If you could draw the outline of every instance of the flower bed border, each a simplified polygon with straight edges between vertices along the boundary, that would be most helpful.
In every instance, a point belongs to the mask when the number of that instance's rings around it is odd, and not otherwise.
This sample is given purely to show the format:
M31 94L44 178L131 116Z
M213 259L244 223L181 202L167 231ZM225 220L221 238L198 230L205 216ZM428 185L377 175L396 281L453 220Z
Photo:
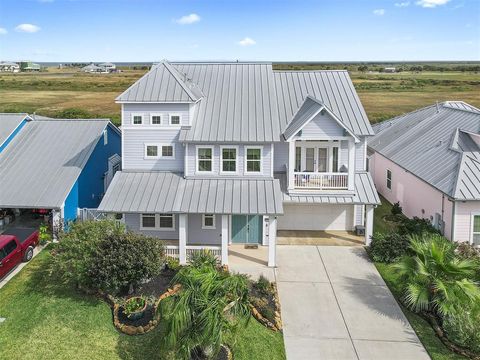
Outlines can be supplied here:
M251 304L250 305L251 312L255 319L261 323L261 324L270 329L277 332L277 331L282 332L283 328L280 312L280 305L278 297L278 293L276 283L272 283L274 290L274 294L273 296L275 304L275 321L273 322L263 316L258 310L258 309Z

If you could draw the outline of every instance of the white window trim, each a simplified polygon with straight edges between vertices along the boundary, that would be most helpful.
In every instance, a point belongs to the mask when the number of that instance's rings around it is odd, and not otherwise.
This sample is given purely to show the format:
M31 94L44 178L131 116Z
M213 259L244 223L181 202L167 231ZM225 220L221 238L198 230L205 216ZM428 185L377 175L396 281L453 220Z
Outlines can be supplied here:
M248 175L253 174L253 175L258 174L262 174L263 172L263 146L245 146L244 149L244 175ZM257 172L247 171L247 155L248 149L260 149L260 171Z
M474 217L476 216L480 216L480 212L472 212L471 214L471 218L470 237L469 241L471 245L473 245L474 227Z
M163 115L160 113L150 113L150 125L153 126L162 126L163 124ZM159 116L160 118L160 124L154 124L153 121L153 117L155 116Z
M108 131L109 130L105 129L103 131L103 142L104 146L108 145Z
M386 168L385 175L385 184L386 188L388 191L392 191L393 185L393 173L391 169ZM390 180L390 188L388 188L388 173L389 171L391 175Z
M213 225L211 226L206 226L205 223L205 218L207 214L202 214L202 229L209 230L217 229L216 228L216 215L214 214L209 214L207 215L212 215L213 219Z
M214 150L214 146L210 146L198 145L196 147L196 166L195 164L196 173L201 174L210 174L214 173ZM211 149L212 153L212 157L211 161L212 163L212 167L211 171L200 171L199 168L199 159L198 152L199 154L199 149Z
M172 227L170 228L161 228L160 225L160 214L158 213L154 214L148 213L142 213L144 214L139 214L139 221L140 219L139 228L140 230L153 231L175 231L176 229L175 224L176 226L175 218L175 214L169 214L167 215L172 215ZM155 217L155 227L143 227L143 223L142 221L143 215L154 215Z
M239 150L238 146L233 146L235 145L230 146L224 145L225 146L220 146L220 173L223 174L238 174L239 170ZM234 171L223 171L223 149L235 149L236 151L236 156L235 160L236 164L236 170Z
M144 114L140 113L131 113L131 125L134 126L139 126L143 125L144 121ZM135 116L140 116L141 118L142 119L140 124L135 124L134 121L134 117L137 117Z
M175 160L176 154L175 148L175 144L171 143L170 144L164 143L144 143L144 159L158 159L171 160ZM162 147L164 146L172 146L173 154L174 155L170 157L168 156L162 156ZM157 156L147 156L147 146L157 146L158 154Z
M169 125L175 127L181 127L182 117L180 113L169 113ZM179 124L172 124L172 117L174 116L178 116L179 118Z

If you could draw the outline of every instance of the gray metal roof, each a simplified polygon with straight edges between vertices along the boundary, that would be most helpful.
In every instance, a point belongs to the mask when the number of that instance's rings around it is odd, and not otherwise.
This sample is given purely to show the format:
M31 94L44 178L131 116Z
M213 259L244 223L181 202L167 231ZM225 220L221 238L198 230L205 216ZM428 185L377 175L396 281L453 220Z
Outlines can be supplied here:
M28 117L28 114L24 113L0 113L0 147L7 139L20 124L24 119Z
M125 102L197 102L203 95L197 85L183 74L179 72L176 68L166 61L162 62L152 67L152 69L115 99L116 101Z
M287 178L285 173L276 173L275 178L279 179L284 203L313 203L336 204L343 204L376 205L380 204L380 200L372 179L370 174L367 172L357 172L354 179L355 185L355 190L353 194L349 193L345 194L294 194L289 194L287 190Z
M446 194L458 200L471 200L480 199L480 176L478 164L480 149L473 139L480 133L480 110L462 102L449 101L445 103L437 104L403 115L374 126L377 134L369 141L368 146L429 184Z
M179 140L195 142L265 142L280 141L281 132L278 117L278 110L274 88L274 81L271 63L175 63L174 66L199 86L205 96L198 102L191 128L182 130Z
M224 214L283 214L282 197L278 180L270 179L217 179L213 178L203 179L185 179L179 174L167 172L117 172L104 197L98 209L105 212L148 213L201 213Z
M10 144L0 155L0 207L31 208L60 208L85 165L104 130L109 123L108 120L79 119L71 120L38 120L28 122L19 134L14 138Z
M274 73L276 94L277 92L278 113L282 130L286 128L294 115L303 103L306 97L309 95L325 104L355 135L374 135L367 116L347 71L275 71Z

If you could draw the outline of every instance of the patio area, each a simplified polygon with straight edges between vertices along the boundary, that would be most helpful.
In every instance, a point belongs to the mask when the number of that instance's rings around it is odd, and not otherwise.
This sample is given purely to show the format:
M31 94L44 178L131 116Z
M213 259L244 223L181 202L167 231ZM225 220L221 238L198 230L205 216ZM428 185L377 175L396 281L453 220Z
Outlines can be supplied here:
M228 256L229 268L231 271L249 275L252 279L256 280L261 275L262 275L271 281L275 281L275 272L274 268L268 266L268 246L259 246L255 249L251 248L245 248L245 245L241 244L230 244L228 250Z
M299 231L291 230L279 230L277 233L277 245L306 245L329 246L363 246L365 243L365 237L356 235L354 232L346 231L311 231L303 230Z

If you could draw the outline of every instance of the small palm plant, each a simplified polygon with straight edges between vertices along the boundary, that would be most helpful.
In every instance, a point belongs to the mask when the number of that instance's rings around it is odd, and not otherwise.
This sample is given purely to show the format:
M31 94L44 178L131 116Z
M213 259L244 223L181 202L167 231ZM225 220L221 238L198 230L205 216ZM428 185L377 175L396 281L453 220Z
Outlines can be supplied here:
M473 261L462 259L456 256L454 244L441 236L436 234L424 234L420 236L416 235L409 236L411 243L410 247L413 252L413 256L405 256L398 263L393 265L394 270L405 280L404 299L407 306L415 312L430 312L444 316L449 314L466 304L472 304L480 299L480 287L472 280L478 265Z
M248 297L248 284L246 276L235 274L231 274L218 268L215 257L211 254L203 254L195 258L193 264L182 268L178 272L172 282L181 285L181 290L176 294L164 300L162 306L162 313L166 322L166 334L165 341L167 346L176 350L177 354L186 359L193 358L211 358L216 356L219 352L226 336L234 334L240 324L244 324L250 317Z

